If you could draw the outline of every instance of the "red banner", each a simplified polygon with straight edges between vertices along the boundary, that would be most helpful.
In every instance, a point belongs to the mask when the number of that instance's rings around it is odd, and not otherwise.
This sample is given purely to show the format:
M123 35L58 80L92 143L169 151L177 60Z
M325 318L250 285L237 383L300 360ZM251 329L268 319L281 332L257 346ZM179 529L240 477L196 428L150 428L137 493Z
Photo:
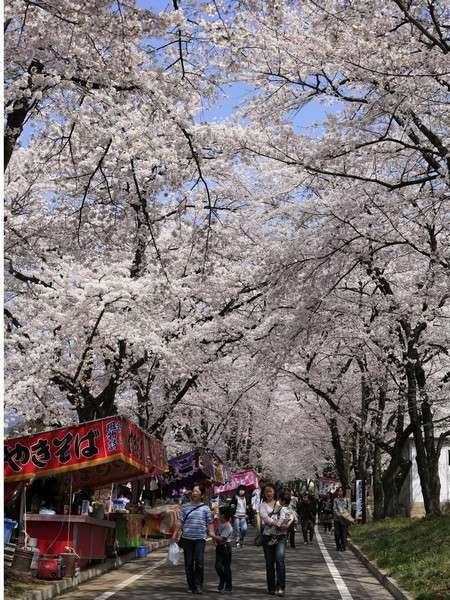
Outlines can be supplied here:
M29 436L7 440L4 444L4 481L18 481L40 475L44 476L93 467L114 461L118 461L129 464L139 473L151 475L163 472L165 468L165 458L164 449L160 441L148 435L133 423L121 416L115 416L84 424L40 433Z

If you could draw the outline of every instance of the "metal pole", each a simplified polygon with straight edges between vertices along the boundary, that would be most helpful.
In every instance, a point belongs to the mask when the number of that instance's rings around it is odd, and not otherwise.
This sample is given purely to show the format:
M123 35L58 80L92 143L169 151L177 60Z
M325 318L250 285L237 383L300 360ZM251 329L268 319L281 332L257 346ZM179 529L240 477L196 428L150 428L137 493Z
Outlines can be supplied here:
M20 527L19 532L18 547L21 548L26 546L26 535L27 537L26 528L26 482L24 481L22 485L22 490L20 504L19 515L19 519Z

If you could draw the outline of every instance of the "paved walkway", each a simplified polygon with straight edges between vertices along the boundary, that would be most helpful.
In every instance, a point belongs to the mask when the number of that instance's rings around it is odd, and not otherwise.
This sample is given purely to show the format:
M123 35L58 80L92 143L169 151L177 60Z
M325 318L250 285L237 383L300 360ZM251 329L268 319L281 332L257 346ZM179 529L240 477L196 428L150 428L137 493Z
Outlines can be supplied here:
M287 549L286 557L287 573L287 584L286 597L304 600L392 600L392 596L383 588L350 551L339 553L335 551L332 535L320 533L311 546L304 546L301 540L301 535L297 532L297 549ZM62 596L63 600L158 600L185 600L193 596L187 593L183 566L171 567L166 564L165 559L167 551L161 550L154 553L146 559L142 559L125 565L120 569L107 574L83 585L78 589ZM253 600L267 597L263 552L251 544L254 535L250 533L247 546L240 550L235 550L233 556L233 595L234 599ZM204 600L213 600L223 596L217 593L217 578L214 568L214 549L210 541L207 545L205 572L205 590L203 596Z

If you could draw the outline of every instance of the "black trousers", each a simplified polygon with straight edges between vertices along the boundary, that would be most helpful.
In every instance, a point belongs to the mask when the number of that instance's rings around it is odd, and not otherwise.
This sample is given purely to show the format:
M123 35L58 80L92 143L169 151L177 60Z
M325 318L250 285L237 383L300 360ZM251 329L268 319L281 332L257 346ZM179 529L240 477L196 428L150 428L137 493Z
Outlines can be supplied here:
M346 523L342 520L334 520L334 531L336 547L337 550L346 550L347 537L348 527Z
M204 562L205 540L191 540L183 537L183 544L185 567L186 577L188 585L191 590L195 590L203 586L204 572Z
M322 522L324 529L325 532L329 531L330 533L332 530L332 525L333 527L332 520L329 518Z
M287 536L289 540L290 546L291 548L295 548L295 523L292 523L289 527L288 531L287 532Z
M314 524L313 520L302 520L301 524L303 537L304 538L304 542L312 541L313 540L314 532Z
M215 565L216 571L219 577L219 589L232 590L232 574L231 570L232 552L231 543L216 545L216 558Z

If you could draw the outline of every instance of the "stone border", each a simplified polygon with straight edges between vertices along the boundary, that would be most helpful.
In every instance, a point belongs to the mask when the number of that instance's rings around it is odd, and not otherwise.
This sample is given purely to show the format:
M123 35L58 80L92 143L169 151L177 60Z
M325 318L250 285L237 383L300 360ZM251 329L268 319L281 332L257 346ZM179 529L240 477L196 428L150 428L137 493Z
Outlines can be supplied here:
M134 549L133 551L116 558L107 560L103 563L80 572L79 575L73 578L66 578L56 581L44 589L37 591L28 592L24 595L23 600L50 600L59 595L75 589L81 584L92 579L102 575L112 570L117 569L126 563L136 559L136 553ZM169 541L165 539L148 543L142 545L148 545L150 551L154 551L160 548L168 546Z
M414 600L414 596L402 589L396 581L387 575L387 573L379 567L364 554L360 548L349 539L347 541L348 546L356 556L366 567L392 596L397 600Z

